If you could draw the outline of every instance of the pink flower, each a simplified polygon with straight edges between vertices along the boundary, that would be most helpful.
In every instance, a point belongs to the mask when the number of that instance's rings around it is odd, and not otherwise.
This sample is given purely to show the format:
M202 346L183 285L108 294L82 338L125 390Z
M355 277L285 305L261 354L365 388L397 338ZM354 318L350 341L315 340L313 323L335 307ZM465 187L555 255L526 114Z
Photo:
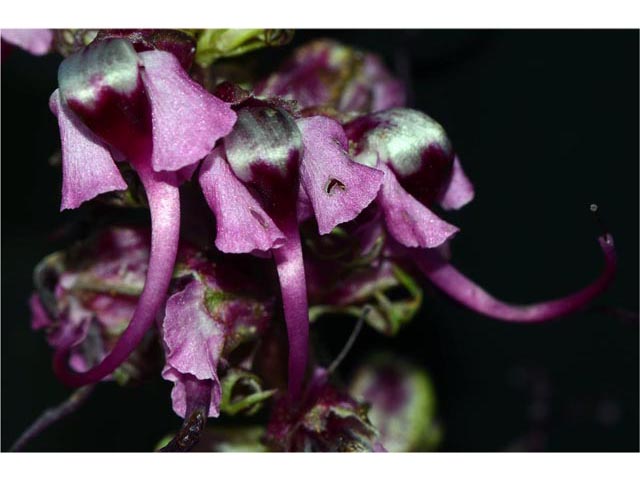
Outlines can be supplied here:
M74 208L102 193L127 188L115 162L127 161L138 174L146 192L152 220L151 253L145 285L131 322L110 354L99 365L79 375L68 371L65 352L61 350L54 361L54 369L66 384L77 386L97 381L114 370L138 344L153 321L163 302L172 272L178 245L180 214L178 187L181 181L190 177L200 160L211 150L218 139L229 132L237 117L229 106L206 91L189 77L175 56L165 51L154 50L137 52L129 41L120 37L96 41L63 61L58 71L59 87L50 98L51 109L58 118L62 143L63 177L62 209Z

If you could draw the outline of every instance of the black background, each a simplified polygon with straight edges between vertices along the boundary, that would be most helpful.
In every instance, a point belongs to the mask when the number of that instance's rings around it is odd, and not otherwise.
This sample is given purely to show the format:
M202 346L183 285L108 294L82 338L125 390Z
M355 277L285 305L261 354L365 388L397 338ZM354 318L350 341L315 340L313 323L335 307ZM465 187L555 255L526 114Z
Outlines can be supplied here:
M599 272L603 262L595 239L599 231L589 212L589 203L599 203L604 220L614 235L620 262L617 282L595 303L638 312L638 57L638 31L298 31L292 44L277 51L256 53L275 60L309 39L327 35L381 54L390 67L410 81L412 105L434 117L446 128L470 178L476 186L476 200L463 210L445 216L463 230L454 241L454 264L498 297L515 302L534 301L567 294L591 281ZM433 290L427 290L422 313L393 340L365 330L347 360L347 369L374 348L387 347L428 368L437 386L438 412L444 428L443 451L493 451L511 448L531 430L534 414L547 412L540 448L555 451L638 451L638 323L591 311L541 325L515 325L484 318L457 306ZM7 450L22 430L45 408L62 400L69 392L52 377L49 350L42 335L30 332L27 300L32 287L31 272L38 259L63 246L47 238L48 234L78 213L60 213L60 171L46 163L59 146L57 126L46 104L56 85L57 54L37 59L15 49L2 63L2 450ZM171 410L168 383L159 380L132 390L105 384L80 412L54 427L31 445L30 449L61 451L149 451L160 437L180 423ZM317 333L331 332L328 349L338 351L351 326L323 324ZM532 377L547 379L548 401L539 404L528 386Z

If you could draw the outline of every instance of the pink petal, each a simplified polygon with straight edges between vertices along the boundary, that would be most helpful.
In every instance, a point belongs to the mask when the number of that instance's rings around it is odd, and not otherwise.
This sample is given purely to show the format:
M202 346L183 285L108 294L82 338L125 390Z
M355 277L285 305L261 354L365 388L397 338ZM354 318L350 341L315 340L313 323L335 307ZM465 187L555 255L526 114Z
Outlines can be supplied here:
M284 243L285 237L240 180L234 175L226 161L222 156L220 149L216 148L204 161L200 173L199 181L206 200L215 215L217 226L216 245L219 250L228 253L248 253L255 250L266 251L272 248L277 248Z
M29 305L31 312L31 328L35 330L39 330L51 326L53 323L49 315L42 304L38 295L35 293L31 295L29 301Z
M326 117L315 116L300 119L296 122L302 134L305 148L300 170L301 181L312 204L318 224L320 234L330 233L336 225L352 220L368 205L374 200L380 188L383 176L381 171L362 165L351 160L347 153L348 141L340 124Z
M475 193L473 185L466 175L462 168L459 158L455 156L453 165L453 169L451 177L447 186L445 186L440 200L440 204L445 210L457 209L461 208L465 205L473 200Z
M34 55L43 55L47 53L51 50L53 39L53 31L49 29L2 29L1 34L1 38L7 42L23 49Z
M168 52L158 51L149 51L138 53L144 65L142 77L151 104L153 129L153 150L151 162L155 171L168 170L174 171L197 162L209 153L217 140L230 132L236 119L236 114L228 105L209 93L202 87L191 79L181 66L177 58Z
M465 276L449 263L442 259L438 253L430 251L420 251L412 252L411 259L432 283L452 298L471 310L490 317L511 322L539 322L570 314L583 308L592 300L606 289L614 279L617 260L612 236L605 234L598 239L601 248L605 256L605 267L603 273L593 282L585 288L565 297L548 301L526 305L515 305L506 303L495 298Z
M409 247L433 248L443 244L446 240L459 231L459 229L441 219L403 189L398 182L395 176L387 166L380 162L377 167L385 172L383 184L378 199L383 212L388 230L398 242Z
M218 416L221 393L217 372L217 365L224 346L225 330L223 323L214 321L206 307L205 298L206 288L201 282L193 280L189 283L185 289L171 296L167 301L163 326L163 337L167 350L165 367L162 373L162 377L175 383L172 393L173 408L177 414L184 417L186 410L186 401L185 378L194 377L198 380L212 380L212 393L209 411L209 416Z
M50 98L50 108L58 120L62 147L63 177L61 210L76 208L84 202L93 198L100 194L115 190L125 190L127 186L113 160L109 151L104 145L60 100L59 92L57 89Z

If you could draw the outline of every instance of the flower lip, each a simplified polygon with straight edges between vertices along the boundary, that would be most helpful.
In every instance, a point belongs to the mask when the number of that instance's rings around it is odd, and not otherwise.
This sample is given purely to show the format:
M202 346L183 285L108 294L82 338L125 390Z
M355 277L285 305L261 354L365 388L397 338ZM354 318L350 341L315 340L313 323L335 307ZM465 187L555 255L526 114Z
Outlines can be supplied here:
M425 205L430 205L438 198L451 177L454 161L454 152L450 141L441 125L427 115L411 109L398 108L379 112L356 119L345 126L345 130L351 142L355 144L355 161L370 166L376 166L378 161L385 163L395 175L402 186Z

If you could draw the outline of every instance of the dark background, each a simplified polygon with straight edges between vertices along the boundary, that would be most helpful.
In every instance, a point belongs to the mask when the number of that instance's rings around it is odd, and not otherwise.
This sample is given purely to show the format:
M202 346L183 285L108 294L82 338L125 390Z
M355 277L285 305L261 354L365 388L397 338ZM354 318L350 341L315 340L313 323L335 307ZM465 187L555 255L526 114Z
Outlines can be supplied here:
M567 294L591 281L599 272L603 261L595 237L600 233L589 211L589 203L597 203L615 240L619 257L619 275L614 285L596 304L638 312L638 103L638 31L356 31L298 31L292 44L277 51L256 53L275 60L309 39L327 35L381 54L391 68L411 83L411 105L433 116L445 127L477 191L473 204L445 217L463 229L454 242L454 264L498 297L515 302L534 301ZM461 308L437 293L427 289L423 312L392 340L365 330L347 360L346 369L373 348L388 347L425 366L433 375L438 397L438 411L444 430L443 451L490 451L518 448L558 451L638 451L638 322L591 311L541 325L515 325L487 319ZM37 59L15 49L2 63L2 450L7 450L20 433L43 409L64 399L69 391L54 379L50 366L50 351L41 333L30 332L27 300L32 287L31 272L38 259L63 246L47 236L78 213L60 213L60 171L46 162L59 146L57 126L46 104L56 85L57 54ZM30 446L33 450L149 451L160 437L178 425L169 400L170 383L159 380L132 390L104 384L79 413L55 426ZM350 327L335 324L335 334L328 348L338 351Z

